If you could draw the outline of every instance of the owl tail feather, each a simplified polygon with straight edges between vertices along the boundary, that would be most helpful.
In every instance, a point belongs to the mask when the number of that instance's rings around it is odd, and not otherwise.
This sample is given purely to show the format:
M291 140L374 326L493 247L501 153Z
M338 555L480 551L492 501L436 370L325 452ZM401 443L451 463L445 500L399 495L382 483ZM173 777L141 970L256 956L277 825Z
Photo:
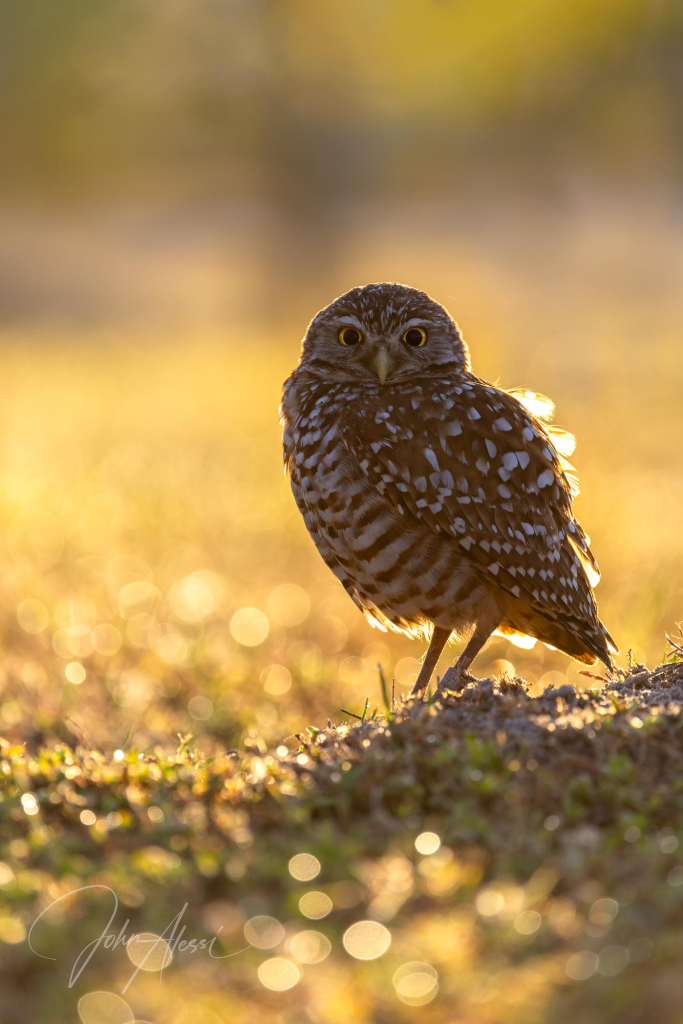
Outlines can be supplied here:
M599 632L592 633L589 637L573 638L575 642L584 647L583 655L577 655L573 650L569 650L560 645L560 647L577 660L589 664L594 664L599 659L610 672L614 672L614 664L611 655L618 653L618 648L603 623L599 622Z
M611 653L618 653L618 649L603 623L599 623L599 629L579 635L570 630L560 623L534 612L529 608L523 630L508 620L504 620L497 631L512 640L511 633L525 632L528 636L536 638L552 649L559 650L583 664L595 665L598 660L602 661L611 672L614 668Z

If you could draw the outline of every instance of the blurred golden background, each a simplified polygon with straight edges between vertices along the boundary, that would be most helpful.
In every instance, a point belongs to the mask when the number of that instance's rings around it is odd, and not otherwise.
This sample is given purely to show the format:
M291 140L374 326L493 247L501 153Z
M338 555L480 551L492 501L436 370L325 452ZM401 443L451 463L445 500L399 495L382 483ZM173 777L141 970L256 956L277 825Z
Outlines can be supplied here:
M61 740L129 758L192 733L191 749L208 753L243 744L264 754L305 728L381 702L377 665L405 693L416 676L420 646L370 629L314 551L282 473L277 406L309 318L336 295L361 282L396 279L428 291L452 311L471 347L475 372L504 386L529 386L555 399L558 422L578 434L579 514L602 569L599 612L627 656L656 665L683 610L683 400L683 7L674 0L232 0L28 0L1 6L0 317L0 736L29 750ZM489 962L473 949L474 905L446 906L456 884L421 869L427 901L395 940L403 959L426 956L474 987L468 1024L548 1020L545 986L589 975L522 964L495 999L500 948ZM209 989L211 969L196 968L144 997L170 1021L368 1021L377 1013L373 992L394 993L388 978L332 957L318 975L316 1000L280 1015L278 980L243 981L242 998ZM588 683L575 663L542 647L522 652L499 638L477 659L476 674L515 669L538 691L550 683ZM0 887L43 902L91 875L86 857L73 854L58 882L21 868L30 844L16 838L0 871ZM390 853L375 865L361 849L348 877L379 878L399 907L414 883L406 856ZM153 845L136 862L146 886L128 878L130 907L142 908L153 881L181 871L180 856ZM441 1020L431 980L416 1003L395 974L394 1019ZM237 921L270 920L267 894L219 906ZM520 932L540 926L522 913L526 890L501 881ZM65 1019L53 976L40 995L44 1020ZM3 917L0 940L24 950L25 918ZM586 883L583 898L598 924L608 899ZM97 1005L84 1022L115 1020L116 1007ZM452 851L444 849L432 863L456 875ZM193 874L214 886L213 861Z
M567 5L536 2L314 3L309 0L143 4L66 1L7 6L1 16L7 52L0 104L3 127L0 271L4 397L0 413L4 730L30 740L65 734L67 714L96 741L147 743L178 729L194 731L204 743L234 741L253 724L270 738L379 696L376 663L405 690L416 673L419 646L370 630L313 551L281 473L277 410L281 382L294 365L307 320L334 296L356 283L394 278L428 290L452 310L471 346L476 373L507 386L528 385L554 397L560 422L578 433L579 511L604 573L598 594L602 616L626 653L657 663L681 609L683 590L683 483L675 470L683 427L681 331L683 321L681 11L674 3L605 0ZM491 644L476 666L482 672L511 663L534 684L578 679L578 666L542 648L521 653L502 640Z

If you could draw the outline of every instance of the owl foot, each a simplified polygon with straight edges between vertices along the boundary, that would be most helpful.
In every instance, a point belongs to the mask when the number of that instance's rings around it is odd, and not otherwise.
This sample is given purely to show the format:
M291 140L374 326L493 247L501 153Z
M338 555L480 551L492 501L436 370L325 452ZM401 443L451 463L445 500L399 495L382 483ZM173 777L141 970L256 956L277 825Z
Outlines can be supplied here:
M435 692L435 696L440 696L447 692L461 692L470 681L477 681L470 673L456 665L448 669L444 675L438 682Z

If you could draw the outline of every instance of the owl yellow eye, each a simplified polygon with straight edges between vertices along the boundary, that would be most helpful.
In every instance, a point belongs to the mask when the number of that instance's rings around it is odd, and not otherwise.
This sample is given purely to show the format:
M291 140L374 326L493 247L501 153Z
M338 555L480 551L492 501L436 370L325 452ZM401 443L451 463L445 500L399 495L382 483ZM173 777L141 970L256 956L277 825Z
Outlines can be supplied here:
M408 346L415 348L425 346L427 339L427 334L424 329L417 327L412 327L403 334L402 339Z
M360 331L352 327L345 327L340 330L339 337L340 343L345 346L356 346L362 339L362 335Z

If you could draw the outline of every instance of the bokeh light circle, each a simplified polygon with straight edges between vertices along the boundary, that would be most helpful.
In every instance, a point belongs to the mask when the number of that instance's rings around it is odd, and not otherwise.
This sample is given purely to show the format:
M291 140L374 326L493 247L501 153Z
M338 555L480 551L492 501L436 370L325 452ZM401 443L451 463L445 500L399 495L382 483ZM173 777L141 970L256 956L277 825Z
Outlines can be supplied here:
M24 812L29 816L36 816L39 812L39 806L37 797L31 792L22 794L21 801Z
M344 948L354 958L364 960L376 959L385 953L391 944L391 935L388 929L378 922L370 920L363 920L351 925L344 934L343 939Z
M278 945L284 938L285 933L282 924L276 919L267 915L257 915L247 921L244 927L244 934L246 939L251 945L261 949L269 949Z
M415 847L418 853L425 855L430 855L435 853L441 847L441 839L435 832L423 832L415 839Z
M265 692L275 696L280 696L289 691L292 684L292 677L290 671L285 666L278 664L274 664L267 667L261 674L261 679Z
M303 895L299 902L299 908L302 914L310 919L319 919L323 918L329 914L333 908L333 903L329 896L322 892L316 891L312 891Z
M266 606L269 617L278 624L287 627L293 627L299 625L308 616L310 609L310 599L305 590L295 584L287 583L275 587L270 593L267 599Z
M96 652L104 656L112 656L117 653L121 646L122 642L122 638L118 629L109 623L101 623L92 630L91 637L93 647Z
M17 617L19 624L24 631L33 634L38 634L44 631L49 622L49 614L46 606L37 600L29 599L22 600L17 609Z
M193 718L198 721L208 721L211 717L213 713L213 703L206 697L202 695L197 695L189 700L188 705L188 711Z
M126 951L131 962L144 971L154 972L163 970L170 965L173 958L173 953L168 943L162 937L152 933L140 933L131 937L126 946Z
M494 917L504 909L505 903L504 895L493 889L483 889L477 896L475 900L475 905L479 914L485 917Z
M520 913L516 918L514 922L515 929L519 934L526 935L532 935L538 930L541 924L541 916L537 911L528 910Z
M393 977L393 984L398 998L407 1005L416 1006L422 1006L433 1000L438 990L438 974L432 966L423 962L409 962L398 968Z
M258 967L258 978L265 987L274 991L286 991L294 987L301 979L301 971L297 964L290 960L282 957L276 957L265 961Z
M264 642L269 632L269 623L265 614L258 609L251 607L244 607L235 612L230 621L230 632L234 639L243 646L252 647L257 646Z
M114 993L106 991L93 991L82 996L79 1000L77 1006L79 1016L83 1024L131 1024L134 1020L134 1015L128 1003L121 997Z
M183 621L190 623L199 622L213 613L219 608L224 596L224 583L216 573L209 571L197 571L175 582L169 591L169 602L175 615Z
M328 938L320 932L312 930L304 930L294 935L290 941L289 946L291 953L301 962L307 964L319 963L327 957L331 951L331 944Z
M394 669L394 676L396 683L400 686L408 686L414 683L421 666L420 662L416 659L411 657L407 657L399 660Z
M292 857L289 862L289 870L291 875L296 879L300 881L310 881L320 873L321 867L320 861L313 855L306 853L301 853Z
M80 685L85 681L87 673L83 665L79 662L69 662L65 668L65 676L68 681L74 685Z
M581 981L586 980L594 975L598 969L599 963L598 955L591 951L580 951L571 955L568 960L565 969L569 978L576 981Z

